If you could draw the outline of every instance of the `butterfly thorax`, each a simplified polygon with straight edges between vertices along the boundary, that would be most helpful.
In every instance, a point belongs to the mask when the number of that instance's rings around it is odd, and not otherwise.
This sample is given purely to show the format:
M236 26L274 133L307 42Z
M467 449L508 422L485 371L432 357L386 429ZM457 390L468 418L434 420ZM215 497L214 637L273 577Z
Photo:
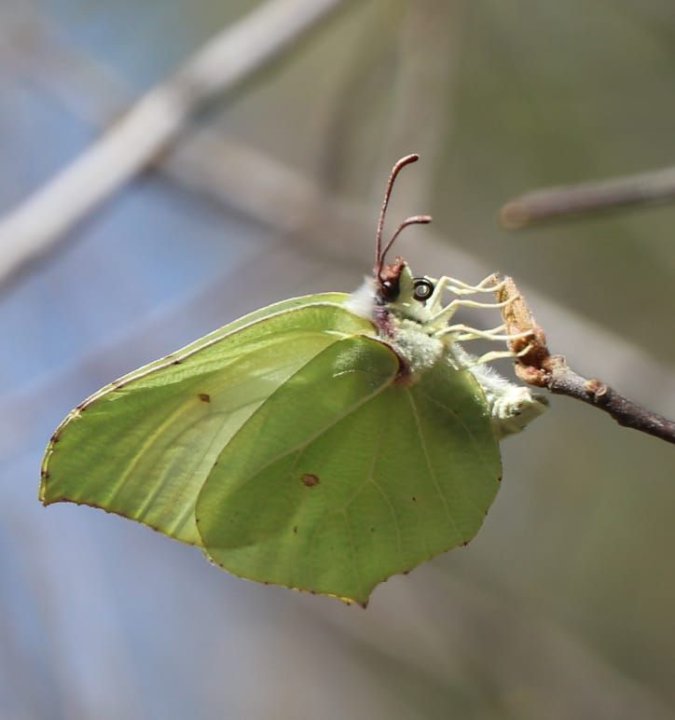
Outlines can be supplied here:
M413 381L440 361L448 357L453 340L451 336L435 337L438 328L433 321L433 308L427 307L426 302L415 297L414 279L407 265L398 261L388 268L389 273L386 277L393 287L383 286L382 281L375 278L367 278L361 287L349 297L348 306L352 311L370 320L374 325L376 337L394 350L407 371L406 376ZM399 272L393 274L394 269Z

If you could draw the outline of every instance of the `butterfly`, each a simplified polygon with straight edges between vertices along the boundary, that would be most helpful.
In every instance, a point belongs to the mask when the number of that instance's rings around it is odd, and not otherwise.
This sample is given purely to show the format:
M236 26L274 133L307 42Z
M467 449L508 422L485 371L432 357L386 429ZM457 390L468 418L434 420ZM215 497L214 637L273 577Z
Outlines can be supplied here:
M500 280L494 275L474 286L450 277L417 277L402 257L386 263L388 252L406 226L430 222L429 216L408 217L385 245L382 240L385 215L397 174L419 156L409 155L396 162L387 185L378 225L374 272L353 294L329 292L285 300L246 315L174 353L121 377L80 403L54 431L43 459L40 498L45 505L65 501L92 506L138 521L177 540L199 547L213 563L239 577L336 597L365 606L375 585L474 538L496 494L502 474L498 441L522 428L545 410L546 400L500 376L486 364L497 357L514 355L509 349L475 357L462 345L475 339L508 340L503 327L481 330L451 322L458 308L495 308L505 304L478 300L500 290Z

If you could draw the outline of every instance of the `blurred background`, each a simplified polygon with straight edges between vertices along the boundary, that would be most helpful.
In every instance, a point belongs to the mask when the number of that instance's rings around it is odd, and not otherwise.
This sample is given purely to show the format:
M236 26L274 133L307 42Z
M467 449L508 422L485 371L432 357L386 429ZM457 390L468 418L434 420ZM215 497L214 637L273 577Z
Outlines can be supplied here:
M0 9L0 376L0 719L158 718L403 719L675 718L675 457L672 446L617 425L607 416L568 398L553 397L550 413L503 446L504 484L479 536L470 544L378 587L367 610L236 579L210 566L198 552L120 518L66 504L43 509L37 499L40 458L52 430L70 408L103 384L257 307L294 295L356 288L372 263L374 229L385 178L398 156L419 151L422 161L404 172L396 191L390 224L411 213L433 213L433 227L411 230L398 247L418 274L452 274L472 283L495 270L516 276L552 344L581 373L599 377L656 411L675 416L673 297L675 206L637 210L507 234L497 226L500 205L527 189L666 167L675 159L675 13L669 0L596 2L543 0L291 1L160 0L146 4L120 0L1 0ZM132 142L51 202L14 212L100 138L146 92L165 82L207 43L254 17L266 29L242 45L255 51L282 31L263 14L273 5L302 19L284 51L254 65L235 82L218 81L146 160L85 217L59 228L59 216L79 202L109 168L135 152ZM139 137L154 138L163 132L149 122ZM49 253L34 253L33 238L49 242Z

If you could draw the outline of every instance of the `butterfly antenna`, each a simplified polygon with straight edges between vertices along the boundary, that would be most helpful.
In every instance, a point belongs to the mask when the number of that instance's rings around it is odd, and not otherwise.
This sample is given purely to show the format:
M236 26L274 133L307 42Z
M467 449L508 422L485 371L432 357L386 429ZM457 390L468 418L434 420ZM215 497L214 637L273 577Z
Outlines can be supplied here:
M389 242L384 252L382 252L382 239L387 208L396 179L401 170L407 165L411 164L419 160L419 154L410 154L397 161L392 170L386 185L384 199L379 217L376 234L375 273L377 278L380 278L386 252L390 248L394 238L398 235L405 225L405 222L397 231L394 237Z
M432 221L432 217L428 215L419 215L415 216L412 216L403 221L386 245L383 250L381 256L379 269L381 272L386 255L395 242L398 237L405 228L411 225L418 224L428 224Z

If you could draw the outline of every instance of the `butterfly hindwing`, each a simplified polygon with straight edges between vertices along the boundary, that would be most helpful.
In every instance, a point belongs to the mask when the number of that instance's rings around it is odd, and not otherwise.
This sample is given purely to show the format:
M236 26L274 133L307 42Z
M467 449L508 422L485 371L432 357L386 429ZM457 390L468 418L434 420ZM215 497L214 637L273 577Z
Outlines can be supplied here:
M477 532L497 490L500 471L499 453L486 416L480 391L471 375L441 363L412 385L400 378L398 360L391 349L369 337L347 337L322 351L277 389L239 430L220 455L199 496L196 508L197 524L207 556L225 569L245 578L343 597L365 604L374 586L391 575L411 569L419 563L468 540Z

